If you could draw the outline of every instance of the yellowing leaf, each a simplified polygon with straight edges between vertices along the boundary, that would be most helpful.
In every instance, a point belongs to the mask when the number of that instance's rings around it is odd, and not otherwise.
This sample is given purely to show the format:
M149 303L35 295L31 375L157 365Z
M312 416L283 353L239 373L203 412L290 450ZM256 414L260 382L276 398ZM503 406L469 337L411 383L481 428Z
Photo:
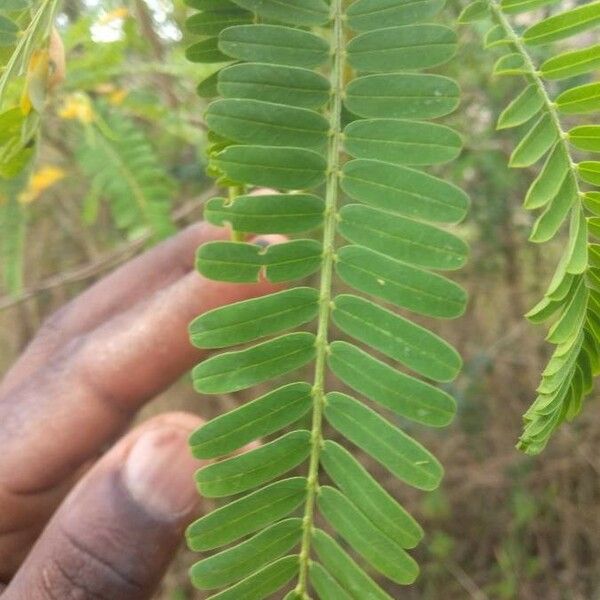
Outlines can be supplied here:
M28 204L38 199L42 193L64 178L66 175L65 171L57 167L49 166L41 168L35 173L31 177L27 186L23 192L19 196L19 202L23 204Z
M45 101L48 84L50 65L49 51L45 49L35 51L32 55L28 66L26 80L26 85L21 98L21 108L24 115L30 114L33 107L37 112L42 112Z

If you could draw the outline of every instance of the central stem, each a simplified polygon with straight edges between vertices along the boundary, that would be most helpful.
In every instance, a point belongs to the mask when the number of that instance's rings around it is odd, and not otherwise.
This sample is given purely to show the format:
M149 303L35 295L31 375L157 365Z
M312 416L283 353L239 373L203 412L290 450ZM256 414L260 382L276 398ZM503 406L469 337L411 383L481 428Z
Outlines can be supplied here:
M326 190L323 240L323 265L321 273L318 324L316 340L316 356L314 382L312 391L313 405L310 465L307 480L307 497L304 512L299 578L296 592L299 597L308 600L308 572L313 531L315 506L319 485L318 478L321 448L323 444L322 425L325 402L325 384L326 360L328 349L328 332L332 299L332 284L335 249L334 245L335 239L342 136L342 124L341 120L345 65L343 18L343 0L332 0L332 65L330 78L331 96L329 109L330 133L327 162L328 166Z

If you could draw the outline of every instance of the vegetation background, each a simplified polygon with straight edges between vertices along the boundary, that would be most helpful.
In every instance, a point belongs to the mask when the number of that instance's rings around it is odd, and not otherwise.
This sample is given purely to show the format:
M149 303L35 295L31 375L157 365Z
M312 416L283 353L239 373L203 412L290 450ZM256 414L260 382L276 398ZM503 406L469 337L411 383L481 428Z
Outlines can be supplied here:
M443 334L464 356L465 368L451 391L459 400L459 415L451 427L435 433L425 428L417 434L445 465L447 475L439 492L423 496L390 479L387 484L424 526L428 536L417 552L424 571L417 584L403 593L402 599L439 600L599 600L600 591L600 409L589 405L574 425L561 428L542 457L528 458L514 450L523 412L533 398L538 374L548 355L542 333L525 322L522 316L544 289L562 245L560 238L543 252L526 241L531 217L519 206L533 172L508 170L506 165L517 132L495 133L494 121L508 99L515 96L517 82L490 76L496 53L484 50L478 25L461 28L462 50L449 67L464 89L462 108L452 118L452 124L465 137L465 151L443 174L470 192L473 202L469 218L457 228L473 247L470 263L458 276L470 293L469 311L462 319L444 324ZM98 278L173 229L202 218L202 204L214 191L203 165L204 130L202 116L206 101L195 94L196 83L211 73L187 62L183 53L189 39L183 28L188 11L180 0L65 0L57 21L67 54L67 78L48 101L33 178L24 181L12 205L0 189L0 263L3 274L0 286L0 373L4 371L29 341L44 318ZM151 404L140 418L168 407L193 410L209 418L242 399L238 397L197 397L186 377ZM186 570L195 557L183 549L156 597L163 600L202 599L188 584ZM139 171L132 157L142 152L154 166L150 177ZM442 19L451 22L461 10L460 0L450 0ZM370 464L370 469L385 484L386 472Z

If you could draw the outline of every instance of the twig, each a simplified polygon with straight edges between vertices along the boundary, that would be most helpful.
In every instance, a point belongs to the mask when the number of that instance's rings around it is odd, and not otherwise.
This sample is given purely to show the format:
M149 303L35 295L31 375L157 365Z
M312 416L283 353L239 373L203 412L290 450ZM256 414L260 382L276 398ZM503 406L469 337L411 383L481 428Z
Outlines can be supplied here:
M95 276L129 259L144 247L151 237L150 232L126 244L90 263L50 277L30 288L25 290L17 296L8 296L0 297L0 311L8 309L42 293L68 284L86 280ZM213 194L213 189L202 196L186 202L173 213L173 221L179 222L192 213L199 207Z

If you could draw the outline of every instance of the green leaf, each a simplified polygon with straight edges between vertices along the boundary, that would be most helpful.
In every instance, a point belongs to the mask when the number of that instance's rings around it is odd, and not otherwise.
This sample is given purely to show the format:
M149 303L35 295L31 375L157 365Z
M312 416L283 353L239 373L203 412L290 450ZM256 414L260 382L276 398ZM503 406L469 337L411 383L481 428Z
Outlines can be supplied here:
M205 63L215 63L226 62L231 59L221 51L218 46L218 38L214 37L195 43L186 49L186 57L190 62Z
M245 600L263 600L269 597L284 586L298 573L299 567L299 557L292 555L279 559L251 576L243 580L234 586L218 594L212 596L207 600L239 600L242 598Z
M196 264L197 270L206 277L215 280L239 283L246 282L258 282L260 271L264 262L262 255L264 248L256 244L219 241L202 244L197 253Z
M335 573L335 578L350 595L353 600L393 600L390 596L381 589L354 561L339 545L335 540L318 528L313 535L313 546L323 566L331 573Z
M322 245L315 240L308 239L304 240L295 240L280 244L269 246L265 256L265 273L268 280L275 283L288 281L308 276L320 267L322 256Z
M573 77L591 72L600 67L600 43L578 50L566 52L545 61L540 68L541 75L547 79L555 80Z
M324 210L324 201L316 196L308 194L268 194L266 195L238 196L234 202L221 198L213 198L206 203L204 209L204 217L206 221L218 226L224 226L229 223L235 231L258 233L295 233L302 232L316 228L322 223Z
M465 216L469 201L467 195L456 186L423 172L403 166L364 159L357 159L348 162L343 166L341 184L342 188L350 197L377 208L407 217L442 223L457 223Z
M501 7L504 12L509 13L520 13L529 11L546 6L555 4L561 0L501 0Z
M336 266L337 273L347 284L365 293L379 297L398 306L406 308L419 314L443 318L454 318L464 313L466 302L466 295L463 289L455 283L439 275L418 269L359 246L345 246L338 251Z
M253 19L253 15L249 12L233 8L228 10L208 11L196 14L187 19L186 23L186 27L189 32L195 35L217 36L223 29L232 26L252 23Z
M316 187L325 180L326 162L321 155L313 151L299 148L274 147L266 146L230 146L213 158L214 164L232 180L259 186L286 189L304 189Z
M541 109L544 103L544 99L538 88L535 84L531 84L520 93L506 108L499 117L497 125L497 129L503 129L515 127L527 122L535 116Z
M286 0L284 3L280 0L232 0L238 5L257 14L258 16L294 25L316 26L326 24L329 20L329 6L322 0Z
M559 110L566 114L585 114L600 111L600 82L583 85L572 89L567 90L558 96L556 100L556 104Z
M570 162L562 144L557 144L552 152L548 157L543 168L528 190L524 203L525 208L532 210L544 206L554 198L555 198L570 171Z
M557 232L573 204L577 199L577 186L571 173L569 173L563 181L556 195L552 200L547 208L537 220L534 225L529 239L534 242L539 243L547 241L553 237Z
M588 292L582 277L562 315L559 319L550 329L546 340L554 344L560 344L565 343L575 335L579 334L585 318L588 298Z
M205 116L206 122L210 129L220 135L235 142L266 146L315 147L325 147L329 125L327 120L321 115L311 110L255 100L234 98L217 100L208 107Z
M334 428L377 461L397 477L416 488L424 490L433 490L438 486L443 474L443 468L434 456L417 442L372 410L349 396L335 392L327 394L325 414L328 421Z
M312 320L317 316L319 292L315 289L306 287L299 287L265 296L232 304L212 310L196 318L190 325L190 339L195 346L201 348L220 348L251 341L296 327Z
M572 128L568 133L569 142L575 147L581 150L593 152L600 152L600 125L587 125Z
M292 549L300 541L302 533L302 520L298 518L290 518L278 522L238 545L198 562L191 568L190 573L193 584L200 589L212 589L226 585L248 576L277 559Z
M220 71L216 71L199 83L196 89L196 93L203 98L212 98L218 95L217 85Z
M554 144L558 137L559 133L550 115L544 114L533 126L524 137L513 152L510 159L509 166L513 167L522 168L532 165L547 153Z
M442 125L397 119L370 119L351 122L344 130L344 146L347 152L357 158L374 159L392 163L414 165L431 165L450 161L457 157L462 147L462 140L455 131Z
M319 563L311 562L309 569L309 575L311 583L315 590L319 598L334 598L337 600L352 600L351 596L347 594L341 586L337 582Z
M203 551L219 547L234 541L248 534L255 532L288 515L303 503L306 495L306 479L302 477L295 477L276 482L230 503L197 520L188 527L186 535L189 546L192 550Z
M220 50L231 57L245 61L312 68L322 64L327 59L329 52L329 46L323 38L308 32L283 26L254 24L252 25L243 25L229 28L221 33L219 37L219 46Z
M455 54L457 46L457 36L453 30L445 26L433 24L388 27L378 30L363 33L353 38L347 45L348 63L359 71L374 72L386 72L407 69L419 69L431 67L447 62Z
M224 97L245 98L309 108L318 108L324 105L329 97L329 82L324 76L304 68L276 65L253 63L243 63L224 68L219 75L218 90Z
M416 266L442 270L457 269L464 265L468 252L468 247L462 240L445 231L418 221L398 216L365 206L351 204L343 207L339 214L338 230L345 239L391 257Z
M399 2L395 0L357 0L348 6L346 13L348 26L356 31L368 31L420 22L438 13L444 5L444 0L414 0L410 2Z
M8 18L4 16L0 15L0 47L9 47L14 45L17 41L19 30L18 25Z
M544 44L567 38L592 28L600 23L600 2L592 2L549 17L530 27L524 32L523 37L524 41L530 45L537 45Z
M450 345L436 335L422 327L365 299L350 295L340 295L335 298L332 316L334 321L344 332L376 349L420 374L438 381L450 381L455 378L462 365L461 357Z
M380 74L358 77L347 85L345 97L345 104L352 113L364 118L389 118L428 119L443 116L454 111L458 105L460 92L457 84L451 79L437 75L404 73L402 74Z
M588 265L587 223L584 211L578 205L572 212L569 233L569 242L567 248L566 255L568 259L566 266L566 272L575 275L582 274L586 269Z
M368 398L391 410L398 415L422 424L434 427L442 427L448 425L452 420L456 411L456 403L452 397L444 391L409 376L372 357L362 350L346 342L336 341L331 344L328 360L331 370L345 383Z
M583 181L596 186L600 186L600 161L585 161L578 164L577 167L578 172Z
M518 53L511 53L499 58L495 64L493 70L493 74L497 76L515 75L524 74L528 72L527 66L522 55Z
M259 383L275 378L301 367L313 359L315 353L314 334L299 332L282 336L241 351L229 352L215 356L196 366L192 373L195 389L201 393L213 394L226 393L248 388Z
M212 420L202 426L191 435L190 442L194 456L201 459L214 458L228 454L259 438L269 435L295 422L307 413L312 406L312 389L309 383L293 383L281 387Z
M510 39L506 37L506 33L504 29L501 25L494 25L486 34L484 40L484 48L491 48L511 44Z
M245 453L204 467L196 473L196 480L199 490L205 497L214 498L229 496L247 491L269 482L296 467L306 460L310 453L310 431L300 430L285 434L277 439Z
M419 543L423 536L423 531L419 524L412 518L364 468L347 450L335 442L327 440L322 449L321 458L324 469L334 482L351 502L381 531L402 547L408 549L413 548Z
M402 585L406 585L414 582L418 575L419 569L415 561L398 545L377 528L339 491L329 486L324 486L320 488L317 502L321 512L325 518L344 539L376 569L390 579Z
M457 20L458 23L469 23L484 19L489 16L489 9L487 3L482 0L476 0L465 7L460 14Z

